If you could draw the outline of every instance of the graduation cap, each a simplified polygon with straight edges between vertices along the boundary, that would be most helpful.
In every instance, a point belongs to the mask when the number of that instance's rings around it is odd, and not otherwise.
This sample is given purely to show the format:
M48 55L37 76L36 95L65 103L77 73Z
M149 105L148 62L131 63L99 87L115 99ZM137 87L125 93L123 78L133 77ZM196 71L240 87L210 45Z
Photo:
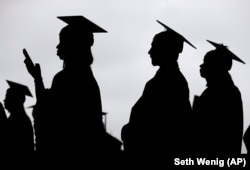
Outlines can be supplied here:
M220 44L210 41L211 40L206 40L211 44L218 50L219 50L223 51L226 55L227 56L231 58L233 60L235 60L244 64L246 63L243 61L228 49L227 46L222 45L224 44Z
M106 33L107 31L97 25L86 18L82 16L61 16L57 17L57 18L63 21L69 25L70 26L81 29L83 28L83 29L88 31L92 33Z
M32 95L30 91L27 86L14 82L7 80L6 80L8 84L10 87L10 89L12 89L16 91L16 92L25 96L27 95L28 96L32 97Z
M196 49L197 48L188 41L188 40L178 33L172 29L161 22L157 20L156 19L157 22L165 28L166 28L168 32L177 38L183 41L184 42L188 43L189 45Z

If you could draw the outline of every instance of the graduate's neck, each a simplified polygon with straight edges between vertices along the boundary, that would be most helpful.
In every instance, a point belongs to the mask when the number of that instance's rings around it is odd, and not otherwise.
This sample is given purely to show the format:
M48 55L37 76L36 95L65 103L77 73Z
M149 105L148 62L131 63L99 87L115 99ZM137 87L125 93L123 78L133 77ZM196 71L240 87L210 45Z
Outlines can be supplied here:
M71 69L86 68L90 68L90 65L86 63L74 61L75 62L64 62L63 65L63 69Z
M211 76L206 77L207 85L209 87L214 86L218 86L222 85L223 86L224 84L233 83L232 79L229 73L230 72L225 72L223 73L218 73Z
M174 62L170 62L162 63L160 66L159 64L160 68L158 68L164 70L167 69L174 69L179 68L178 62L176 61L172 61Z

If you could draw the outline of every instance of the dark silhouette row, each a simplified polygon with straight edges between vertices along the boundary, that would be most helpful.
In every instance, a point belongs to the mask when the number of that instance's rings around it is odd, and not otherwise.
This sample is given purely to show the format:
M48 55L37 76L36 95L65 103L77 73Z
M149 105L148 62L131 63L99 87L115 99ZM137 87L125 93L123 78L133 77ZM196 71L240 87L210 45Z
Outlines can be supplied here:
M209 41L215 48L204 56L204 61L200 68L201 77L205 78L207 82L207 87L201 95L195 97L192 107L189 100L189 89L187 81L181 72L178 65L178 58L183 49L184 42L195 48L187 39L169 27L158 21L166 30L155 35L149 53L153 66L159 66L159 69L153 78L147 82L142 95L132 108L129 122L123 126L121 133L122 142L112 136L105 131L102 119L103 113L99 88L92 71L91 66L93 59L91 48L94 42L93 33L106 32L105 30L82 16L57 17L68 24L60 31L60 41L57 47L57 54L64 63L63 69L55 75L50 89L46 89L43 83L40 66L33 63L26 50L24 50L25 62L28 71L34 79L36 94L36 103L33 109L34 127L34 135L32 125L24 110L23 104L26 96L32 96L27 87L8 80L10 87L7 92L4 104L10 115L8 119L1 104L0 131L2 136L1 145L6 153L31 153L36 155L41 164L51 162L59 164L64 161L82 161L82 156L91 160L123 159L127 161L138 162L148 160L155 160L160 161L171 155L206 155L210 156L223 155L240 155L243 135L243 111L240 91L234 84L229 72L232 66L232 60L245 63L231 52L226 46ZM250 150L249 141L249 128L245 134L244 140L248 150ZM120 148L123 141L124 151ZM55 156L60 162L55 161Z

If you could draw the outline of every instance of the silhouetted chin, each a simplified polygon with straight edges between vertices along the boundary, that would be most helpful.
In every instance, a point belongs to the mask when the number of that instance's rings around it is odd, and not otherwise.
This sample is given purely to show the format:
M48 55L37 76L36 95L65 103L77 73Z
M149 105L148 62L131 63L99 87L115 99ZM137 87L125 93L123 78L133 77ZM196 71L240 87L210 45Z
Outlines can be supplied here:
M158 66L160 64L156 64L158 63L151 58L151 64L154 66Z
M64 57L59 53L61 52L57 52L57 56L58 56L60 60L64 60Z
M201 72L200 75L202 78L205 78L203 74Z
M200 76L203 78L205 78L205 74L200 70Z
M150 63L154 66L156 66L156 64L152 62Z

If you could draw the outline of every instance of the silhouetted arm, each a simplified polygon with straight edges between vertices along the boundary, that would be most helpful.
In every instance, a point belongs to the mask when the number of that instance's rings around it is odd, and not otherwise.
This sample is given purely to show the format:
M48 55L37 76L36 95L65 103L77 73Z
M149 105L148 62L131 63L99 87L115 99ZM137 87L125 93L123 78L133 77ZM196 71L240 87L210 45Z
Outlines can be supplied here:
M39 100L45 91L45 89L44 84L42 79L40 66L39 64L35 64L35 68L36 66L39 71L39 75L35 78L34 77L35 84L35 88L37 99L38 100Z
M27 70L34 79L35 83L35 87L37 99L39 99L44 92L45 90L44 84L42 78L41 72L40 65L36 63L35 65L34 65L27 52L25 53L24 51L24 55L26 56L26 60L25 58L24 62L26 66Z

